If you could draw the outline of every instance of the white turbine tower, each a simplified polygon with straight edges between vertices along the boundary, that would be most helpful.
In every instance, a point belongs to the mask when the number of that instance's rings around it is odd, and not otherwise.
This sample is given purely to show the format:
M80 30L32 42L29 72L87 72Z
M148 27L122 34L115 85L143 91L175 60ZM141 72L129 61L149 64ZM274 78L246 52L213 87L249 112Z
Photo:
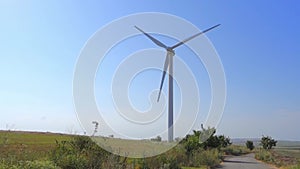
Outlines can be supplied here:
M166 49L167 53L165 61L164 66L160 87L159 93L157 101L159 101L165 77L168 68L169 70L169 86L168 93L169 91L168 106L168 141L171 142L173 141L173 136L174 132L173 125L173 57L175 53L174 49L180 46L194 38L219 26L221 24L218 24L214 26L196 34L178 43L173 46L169 47L164 44L139 28L140 27L135 26L135 28L141 32L151 40L157 45L162 48Z

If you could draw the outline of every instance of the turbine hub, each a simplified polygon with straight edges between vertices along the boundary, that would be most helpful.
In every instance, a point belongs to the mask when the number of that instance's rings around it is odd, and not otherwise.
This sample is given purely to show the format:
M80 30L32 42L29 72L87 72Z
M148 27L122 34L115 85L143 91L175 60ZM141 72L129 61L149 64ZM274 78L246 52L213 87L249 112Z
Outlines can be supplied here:
M168 54L170 54L172 56L176 55L175 54L175 52L172 48L168 47L167 50Z

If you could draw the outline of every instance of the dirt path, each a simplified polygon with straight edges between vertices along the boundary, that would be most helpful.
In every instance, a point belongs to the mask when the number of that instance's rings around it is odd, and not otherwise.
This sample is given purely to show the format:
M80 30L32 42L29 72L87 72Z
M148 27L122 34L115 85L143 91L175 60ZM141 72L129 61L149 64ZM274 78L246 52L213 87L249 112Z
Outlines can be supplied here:
M249 155L237 156L233 156L225 158L225 159L220 168L225 169L275 169L277 168L268 165L259 161L258 161L254 158L254 154L247 154Z

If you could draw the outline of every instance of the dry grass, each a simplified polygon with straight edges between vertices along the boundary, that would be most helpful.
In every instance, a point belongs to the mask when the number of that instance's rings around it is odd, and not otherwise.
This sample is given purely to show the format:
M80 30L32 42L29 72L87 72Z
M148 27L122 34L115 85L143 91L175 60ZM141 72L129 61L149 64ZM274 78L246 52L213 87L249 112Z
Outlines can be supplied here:
M294 169L295 167L299 167L300 157L300 152L298 149L286 148L279 148L281 149L277 149L269 150L269 151L261 149L256 151L256 158L263 161L276 165L278 167L280 167L286 169Z

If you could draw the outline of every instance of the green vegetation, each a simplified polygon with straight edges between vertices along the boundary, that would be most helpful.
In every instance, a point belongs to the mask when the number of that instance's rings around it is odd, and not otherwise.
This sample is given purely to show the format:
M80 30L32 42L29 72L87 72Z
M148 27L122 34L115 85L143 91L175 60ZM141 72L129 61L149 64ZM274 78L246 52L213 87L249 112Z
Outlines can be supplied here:
M93 141L94 141L106 150L117 154L121 154L125 156L138 157L148 156L152 156L156 154L159 154L159 152L164 152L169 149L173 147L178 143L176 142L169 143L165 141L151 140L131 140L115 138L107 137L92 137Z
M298 159L300 159L300 149L285 147L287 148L279 148L273 149L275 150L273 151L281 156L288 156Z
M182 167L182 169L206 169L208 168L204 166L202 167Z
M300 150L298 142L290 142L288 141L280 142L280 148L272 149L273 146L276 146L277 141L276 141L270 137L265 137L263 136L261 140L261 144L263 148L264 149L259 148L261 149L256 150L255 158L274 165L283 169L296 169L300 168Z
M244 146L235 145L231 145L227 147L222 149L222 150L225 154L226 155L232 155L237 156L247 154L251 152L251 151Z
M273 151L271 151L272 147L275 146L276 146L277 141L276 141L269 136L262 136L260 143L260 144L263 148L264 149L260 148L256 151L255 158L257 159L268 163L273 164L280 167L281 166L283 165L281 161L280 160L275 158L275 155Z
M272 152L264 149L261 149L257 150L257 151L255 155L255 158L262 161L269 163L275 163L275 159L272 153L270 153Z
M72 168L76 169L85 168L133 168L137 169L158 168L170 168L174 169L179 168L192 168L196 169L209 168L220 164L225 149L231 144L230 139L224 136L215 136L215 129L205 129L202 131L196 131L192 134L187 136L175 146L176 143L169 143L162 141L160 137L155 138L153 141L147 140L136 141L113 138L93 137L93 142L91 137L48 133L26 132L18 132L0 131L0 168L14 168L35 169L39 168L50 169L67 169ZM165 153L152 157L139 159L123 157L112 154L101 148L94 142L98 140L111 143L110 150L114 150L113 145L120 145L119 142L125 143L123 148L125 152L133 148L140 149L154 145L163 148L169 148L170 146L174 147ZM213 134L206 141L200 140L203 136L209 134Z
M300 164L296 165L293 165L286 168L287 169L300 169Z
M300 141L284 141L280 140L280 142L279 140L276 147L285 148L287 148L300 149Z
M256 151L255 158L262 161L275 165L278 167L288 168L291 166L297 166L297 163L299 163L300 158L295 158L297 157L293 156L292 155L285 152L286 153L282 153L281 150L279 152L277 149L271 150L260 149ZM300 152L297 156L299 157L300 156Z
M274 146L276 146L277 141L276 141L270 137L263 137L261 141L262 143L263 148L260 148L256 150L256 152L255 157L258 159L263 161L278 166L276 167L280 167L283 169L295 169L299 168L300 164L300 149L295 146L295 143L291 142L284 142L284 147L277 148L273 149L270 149ZM292 143L290 148L288 143ZM263 143L263 141L265 143L265 147ZM269 146L266 145L269 144ZM282 143L281 146L283 145Z
M51 161L45 160L41 161L37 160L31 161L22 161L11 163L12 162L2 160L0 163L0 168L3 169L61 169Z
M64 140L69 140L73 137L71 135L67 135L51 133L24 132L18 131L11 132L9 131L0 131L0 159L9 159L9 161L27 161L42 160L47 159L49 155L49 151L55 148L55 140L61 141Z
M246 145L246 146L251 152L254 148L254 146L253 141L251 141L247 140Z
M144 169L159 168L166 169L170 168L197 169L211 168L219 165L225 155L242 155L252 152L247 146L232 145L229 138L222 135L215 135L215 128L204 129L203 127L201 131L195 131L179 142L169 143L162 141L160 137L156 137L152 141L148 140L127 140L115 138L99 137L91 137L48 133L26 132L18 132L0 131L0 169L12 168L15 169L67 169L72 168L76 169L85 168L125 168ZM283 167L283 169L299 169L300 149L293 146L289 148L287 143L284 148L276 148L271 149L267 145L266 149L260 148L255 149L257 159L279 166ZM174 147L165 153L153 157L145 158L130 158L114 155L98 146L94 141L99 141L103 143L110 143L108 149L112 151L121 152L121 148L125 153L134 148L143 151L147 148L152 150L154 145L160 150L167 148ZM267 137L271 142L273 148L275 142L271 137ZM122 145L123 142L124 147L116 147ZM210 136L205 140L206 136Z
M261 144L264 149L268 150L272 149L273 146L276 146L277 140L276 142L273 138L272 140L272 137L268 136L263 136L261 139Z

